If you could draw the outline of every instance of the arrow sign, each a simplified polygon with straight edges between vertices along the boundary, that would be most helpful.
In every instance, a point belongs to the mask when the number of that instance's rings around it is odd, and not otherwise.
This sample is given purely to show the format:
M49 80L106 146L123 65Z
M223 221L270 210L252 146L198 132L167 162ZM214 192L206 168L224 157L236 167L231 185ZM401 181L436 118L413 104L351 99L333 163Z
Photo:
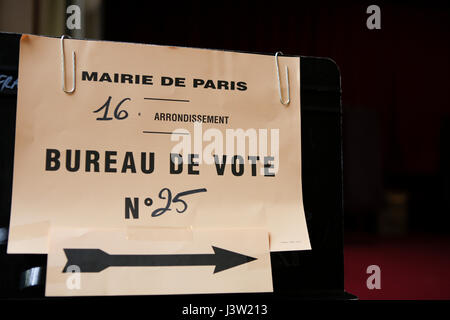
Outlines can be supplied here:
M99 249L63 249L68 260L62 272L67 272L68 267L74 265L79 267L81 272L100 272L109 267L136 267L175 266L208 266L215 265L214 274L221 271L256 260L256 258L244 255L231 251L212 246L214 254L180 254L148 255L111 255Z

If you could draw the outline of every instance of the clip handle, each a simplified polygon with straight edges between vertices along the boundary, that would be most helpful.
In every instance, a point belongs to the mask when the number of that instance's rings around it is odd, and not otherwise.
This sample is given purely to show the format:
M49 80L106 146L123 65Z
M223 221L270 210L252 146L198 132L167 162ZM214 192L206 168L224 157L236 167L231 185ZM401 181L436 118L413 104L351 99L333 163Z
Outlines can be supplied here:
M72 88L69 90L66 89L65 80L65 66L64 45L64 38L68 36L64 35L63 35L60 40L61 44L61 61L62 81L62 89L65 93L69 94L74 92L76 87L75 78L75 53L76 52L72 51Z
M280 100L280 102L284 105L288 105L290 102L290 92L289 77L289 73L288 68L289 67L285 66L286 79L287 87L287 101L284 101L282 96L281 87L280 73L279 68L278 55L283 55L283 53L281 52L276 52L275 57L276 67L277 71L278 85Z

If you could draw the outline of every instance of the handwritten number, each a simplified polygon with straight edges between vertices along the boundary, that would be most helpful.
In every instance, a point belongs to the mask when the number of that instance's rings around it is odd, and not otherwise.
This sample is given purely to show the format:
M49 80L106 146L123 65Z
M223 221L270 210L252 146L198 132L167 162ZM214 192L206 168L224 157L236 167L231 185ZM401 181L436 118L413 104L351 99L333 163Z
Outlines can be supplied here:
M159 198L164 200L166 199L163 195L163 191L167 191L167 201L166 207L157 209L152 212L152 217L156 217L161 215L165 213L166 211L170 211L171 210L170 207L172 200L172 196L171 191L167 188L163 188L159 193Z
M182 213L186 211L188 207L187 203L183 200L181 198L189 195L202 192L206 192L207 190L206 188L196 189L186 191L176 194L172 200L172 194L169 188L162 188L159 193L159 198L163 200L167 200L165 207L159 208L153 211L151 214L152 217L157 217L163 214L168 211L172 210L170 207L172 203L181 203L183 206L182 210L176 209L177 213ZM166 193L166 195L163 194Z
M197 189L181 192L176 195L173 199L173 203L181 202L183 205L184 206L182 210L180 210L176 209L177 213L181 213L185 212L188 206L187 206L186 202L180 199L181 197L196 193L205 192L208 190L204 188L200 189Z
M120 120L126 119L128 117L128 113L125 109L120 110L121 105L126 101L131 101L131 99L129 98L123 98L118 104L115 109L113 114L115 119ZM109 96L105 103L98 109L94 111L93 112L93 113L97 113L104 109L103 117L99 117L95 119L97 120L113 120L113 118L108 116L110 104L111 104L112 97L110 96Z
M105 109L105 111L103 117L96 118L96 120L112 120L113 118L107 116L109 110L110 104L112 98L110 95L109 97L105 103L105 104L95 111L93 112L95 113L99 112L103 109Z
M114 111L114 117L119 120L122 120L128 117L128 112L125 110L121 110L119 111L120 106L126 101L128 100L131 101L131 99L129 98L123 98L125 99L121 100L117 106Z

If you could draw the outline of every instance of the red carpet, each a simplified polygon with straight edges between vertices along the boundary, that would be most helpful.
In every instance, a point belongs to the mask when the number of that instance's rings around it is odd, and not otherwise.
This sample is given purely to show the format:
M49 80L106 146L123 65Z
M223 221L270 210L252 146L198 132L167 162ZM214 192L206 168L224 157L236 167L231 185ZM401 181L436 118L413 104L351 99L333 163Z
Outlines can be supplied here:
M360 299L400 299L404 300L417 299L450 299L450 237L436 236L410 236L399 238L381 239L374 236L346 236L344 253L345 271L345 289ZM366 273L366 268L371 265L378 265L381 270L381 289L375 289L369 290L366 285L367 278L371 275Z

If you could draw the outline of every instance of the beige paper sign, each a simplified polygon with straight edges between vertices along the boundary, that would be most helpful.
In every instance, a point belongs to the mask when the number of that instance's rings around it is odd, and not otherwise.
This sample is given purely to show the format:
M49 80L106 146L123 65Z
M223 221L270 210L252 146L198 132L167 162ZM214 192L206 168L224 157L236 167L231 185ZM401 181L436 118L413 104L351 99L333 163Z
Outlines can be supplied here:
M267 231L262 229L237 229L227 230L200 229L194 230L178 229L145 229L129 231L119 230L85 230L70 228L72 229L52 229L51 233L46 282L46 296L126 295L170 294L254 292L273 292L268 237Z
M23 35L20 46L19 79L11 220L7 253L47 253L49 227L90 228L237 228L260 227L269 230L271 251L298 250L310 249L302 202L300 128L300 58L279 56L281 79L285 79L284 66L289 67L290 105L280 104L275 59L271 56L211 50L83 40L64 40L65 72L65 86L68 91L72 86L72 52L76 53L75 76L75 91L70 94L63 92L61 74L61 39ZM282 81L282 92L286 94L286 82Z

